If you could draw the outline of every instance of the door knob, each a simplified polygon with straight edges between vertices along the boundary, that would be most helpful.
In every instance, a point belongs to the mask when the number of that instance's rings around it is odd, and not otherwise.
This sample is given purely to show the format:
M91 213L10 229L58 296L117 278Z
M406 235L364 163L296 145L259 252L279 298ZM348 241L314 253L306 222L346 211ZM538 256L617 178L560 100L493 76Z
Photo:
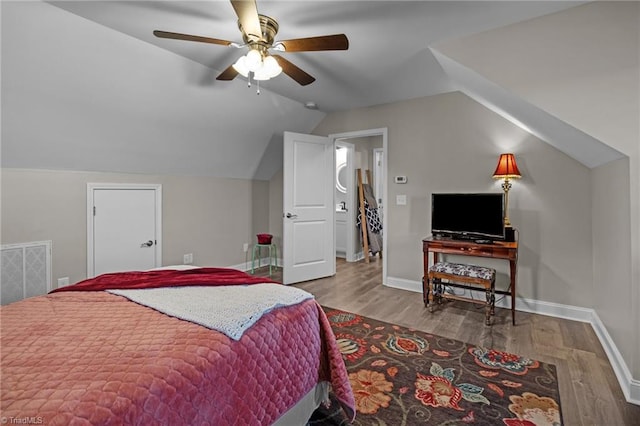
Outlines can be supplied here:
M289 213L288 214L287 212L286 217L290 219L294 219L298 217L298 215Z
M145 243L143 243L141 244L141 248L148 247L150 247L155 243L151 240L150 240Z

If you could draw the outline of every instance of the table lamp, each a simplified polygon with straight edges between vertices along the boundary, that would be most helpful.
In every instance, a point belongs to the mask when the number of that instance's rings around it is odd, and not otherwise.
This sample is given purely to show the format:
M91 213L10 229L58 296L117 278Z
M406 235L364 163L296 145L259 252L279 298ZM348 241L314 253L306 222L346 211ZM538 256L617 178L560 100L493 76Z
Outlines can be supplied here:
M505 193L505 214L504 218L505 232L505 239L508 241L515 241L514 231L511 225L508 215L508 195L512 185L510 181L512 179L517 179L521 178L521 174L517 166L514 154L510 153L500 154L497 166L492 177L495 179L504 179L502 186Z

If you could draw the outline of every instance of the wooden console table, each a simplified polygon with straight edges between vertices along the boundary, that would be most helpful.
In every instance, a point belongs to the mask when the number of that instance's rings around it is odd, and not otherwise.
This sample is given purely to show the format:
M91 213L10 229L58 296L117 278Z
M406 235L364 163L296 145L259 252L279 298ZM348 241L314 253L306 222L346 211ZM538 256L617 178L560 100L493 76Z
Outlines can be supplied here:
M501 259L508 260L510 265L510 286L508 291L496 290L495 293L511 295L511 304L512 322L515 326L515 311L516 283L518 248L518 242L507 242L477 243L473 241L468 241L448 239L441 239L429 237L423 240L423 262L424 268L423 283L426 283L430 262L429 254L433 254L433 263L438 263L439 254L448 254ZM425 292L423 292L423 297L427 297ZM424 304L428 304L427 299Z

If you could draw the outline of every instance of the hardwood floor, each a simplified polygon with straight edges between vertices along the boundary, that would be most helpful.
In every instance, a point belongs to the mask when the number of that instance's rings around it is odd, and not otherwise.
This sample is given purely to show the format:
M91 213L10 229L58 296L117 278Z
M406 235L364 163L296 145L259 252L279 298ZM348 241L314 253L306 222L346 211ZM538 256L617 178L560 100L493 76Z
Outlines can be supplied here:
M386 287L381 284L381 260L375 259L369 265L363 262L351 263L338 259L336 276L295 285L312 293L321 305L357 313L372 318L409 327L465 342L510 352L555 365L558 373L563 420L565 425L600 425L605 426L640 425L640 406L627 403L605 353L590 324L518 311L516 315L517 326L511 325L510 310L497 308L493 326L484 326L484 311L482 306L456 301L450 302L431 313L424 307L421 294L413 292ZM273 278L277 280L281 278L279 270Z

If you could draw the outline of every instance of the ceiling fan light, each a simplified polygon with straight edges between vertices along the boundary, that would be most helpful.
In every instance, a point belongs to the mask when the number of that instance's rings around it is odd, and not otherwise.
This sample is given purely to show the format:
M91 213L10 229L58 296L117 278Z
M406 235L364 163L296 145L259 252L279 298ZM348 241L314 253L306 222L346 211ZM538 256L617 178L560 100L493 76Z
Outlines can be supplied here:
M262 64L262 55L256 50L250 50L246 56L246 65L249 71L256 72L261 68Z
M268 80L272 77L266 73L264 68L262 68L255 72L253 76L254 80L259 81L264 81Z
M276 59L271 56L268 56L264 59L262 68L267 75L271 78L275 77L281 73L282 69L278 63Z
M233 68L241 75L246 78L249 74L249 69L246 63L247 61L245 56L241 56L233 65Z

